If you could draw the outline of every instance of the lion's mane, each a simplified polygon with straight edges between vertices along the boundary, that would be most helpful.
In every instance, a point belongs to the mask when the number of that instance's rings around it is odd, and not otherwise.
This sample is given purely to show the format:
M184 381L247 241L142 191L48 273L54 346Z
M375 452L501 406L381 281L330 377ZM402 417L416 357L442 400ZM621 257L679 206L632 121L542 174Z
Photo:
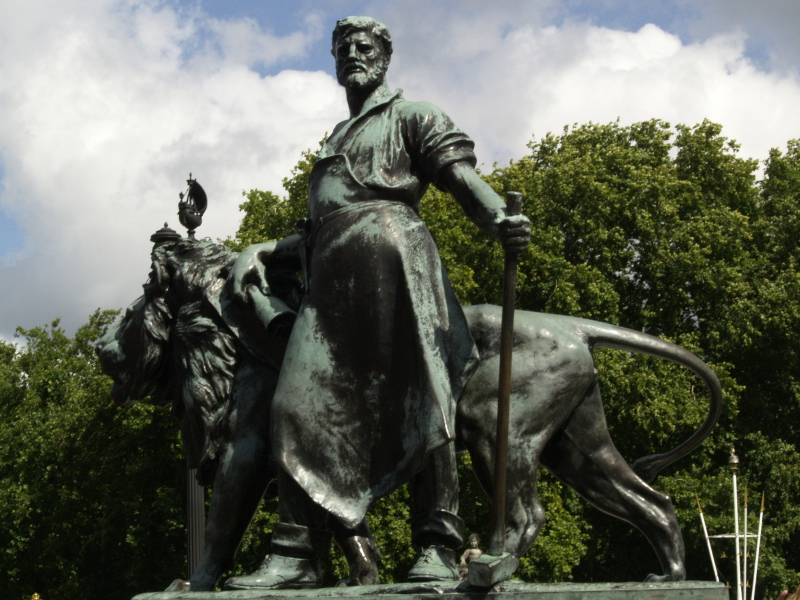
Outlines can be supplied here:
M175 415L179 421L190 467L198 469L198 480L205 485L212 483L220 450L227 441L231 394L236 365L241 351L236 339L207 300L206 295L213 286L219 289L219 279L224 280L237 255L224 246L207 241L182 239L176 243L156 248L153 253L153 270L144 291L147 304L166 318L155 319L165 329L153 332L151 343L159 345L166 369L153 395L156 400L171 404Z

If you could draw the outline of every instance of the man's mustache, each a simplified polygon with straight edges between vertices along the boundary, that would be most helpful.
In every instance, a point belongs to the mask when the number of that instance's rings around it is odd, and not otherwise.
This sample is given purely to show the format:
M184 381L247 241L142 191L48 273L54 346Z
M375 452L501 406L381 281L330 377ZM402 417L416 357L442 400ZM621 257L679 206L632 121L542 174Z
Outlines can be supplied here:
M350 62L345 64L340 67L340 70L345 72L353 70L367 71L367 66L362 63L353 61L355 62Z

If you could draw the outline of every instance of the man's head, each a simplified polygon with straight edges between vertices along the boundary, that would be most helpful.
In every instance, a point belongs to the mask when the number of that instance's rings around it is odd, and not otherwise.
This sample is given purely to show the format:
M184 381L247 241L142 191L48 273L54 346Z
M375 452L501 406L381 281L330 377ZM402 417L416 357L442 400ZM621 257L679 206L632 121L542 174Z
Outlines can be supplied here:
M376 87L382 83L391 58L392 50L391 36L386 26L369 17L348 17L338 21L332 36L332 52L336 61L337 80L342 86L353 89L364 89Z

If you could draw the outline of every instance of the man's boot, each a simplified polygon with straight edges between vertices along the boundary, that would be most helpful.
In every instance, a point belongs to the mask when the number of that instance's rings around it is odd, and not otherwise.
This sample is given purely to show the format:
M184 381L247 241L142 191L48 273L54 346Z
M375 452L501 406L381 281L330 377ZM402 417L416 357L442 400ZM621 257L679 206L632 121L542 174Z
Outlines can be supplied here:
M412 543L421 550L415 566L410 570L407 580L413 582L436 581L456 581L460 580L455 558L456 550L463 542L463 521L453 512L442 510L430 510L416 514L411 520L412 532Z
M441 546L432 545L422 549L420 556L414 566L410 571L407 578L409 582L446 581L458 581L460 578L456 565L454 550Z
M287 523L277 523L272 534L271 554L267 555L261 566L252 574L228 579L224 587L229 590L252 590L313 588L320 587L322 583L322 578L319 558L322 553L327 553L330 547L331 533Z

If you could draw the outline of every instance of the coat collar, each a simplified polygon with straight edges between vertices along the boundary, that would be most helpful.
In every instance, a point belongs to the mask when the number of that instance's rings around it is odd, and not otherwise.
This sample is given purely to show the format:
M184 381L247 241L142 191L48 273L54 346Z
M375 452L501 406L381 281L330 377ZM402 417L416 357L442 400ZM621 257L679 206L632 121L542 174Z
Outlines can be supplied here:
M377 112L392 103L403 98L402 93L402 89L397 89L394 93L375 97L374 96L367 99L358 115L348 120L340 122L335 128L325 144L327 146L345 137L352 126L370 114Z

